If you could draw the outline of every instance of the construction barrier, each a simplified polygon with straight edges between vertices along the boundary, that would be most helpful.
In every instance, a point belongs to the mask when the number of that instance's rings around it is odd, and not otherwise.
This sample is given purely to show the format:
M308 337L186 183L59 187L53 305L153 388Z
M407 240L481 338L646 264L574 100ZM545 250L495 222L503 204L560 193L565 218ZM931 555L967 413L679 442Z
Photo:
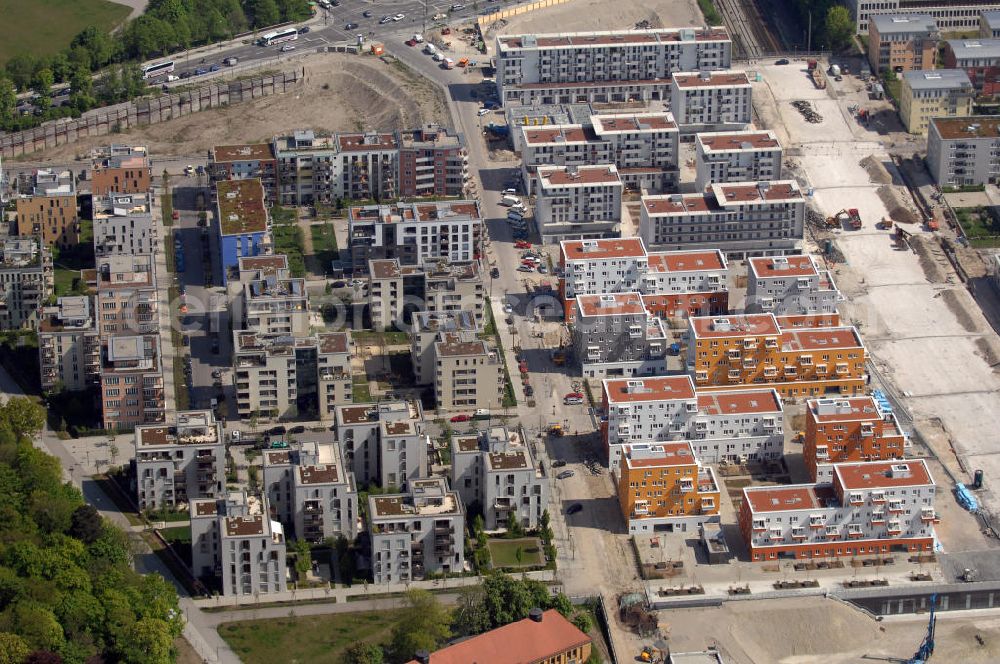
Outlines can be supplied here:
M571 0L539 0L539 1L524 5L519 6L478 17L477 22L481 31L485 29L494 22L498 20L510 18L521 15L532 11L562 4Z

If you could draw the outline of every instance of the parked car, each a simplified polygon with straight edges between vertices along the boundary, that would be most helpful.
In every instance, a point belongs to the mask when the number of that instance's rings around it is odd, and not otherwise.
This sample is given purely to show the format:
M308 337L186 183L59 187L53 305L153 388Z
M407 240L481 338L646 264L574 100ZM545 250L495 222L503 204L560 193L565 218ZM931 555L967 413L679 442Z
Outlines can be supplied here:
M271 428L268 432L271 435L282 435L286 433L286 429L283 425L279 425Z
M507 188L502 191L502 195L516 195L518 191L514 188Z
M556 475L557 479L566 479L571 477L575 475L574 471L570 469L561 472Z
M787 59L783 58L778 60L774 63L777 65L787 65L791 62Z
M533 272L533 268L529 267L525 265L520 265L517 269L517 271L526 272Z
M305 427L302 425L298 425L296 426L295 426L290 429L290 433L297 434L302 433L305 431Z
M567 461L561 459L557 459L552 461L551 466L553 468L563 467L567 465Z
M489 113L490 111L489 109L485 108L481 108L477 111L477 115L481 117Z
M402 20L405 18L405 14L401 13L396 13L392 18L393 21L397 22Z
M343 288L347 285L345 281L336 281L332 283L332 287L335 288Z
M417 44L416 40L410 39L404 42L407 46L411 47L415 47Z
M208 69L203 67L198 67L194 72L195 75L204 75L204 74L208 73Z
M299 34L306 34L310 32L310 28L307 26L303 26L298 30Z
M450 9L451 11L456 12L461 10L465 8L465 5L461 4L453 4Z
M582 511L583 507L581 503L573 503L567 508L566 513L567 515L571 515Z
M371 18L373 13L369 10L365 10L362 15L363 17L367 18ZM356 23L355 26L356 28Z
M393 21L392 17L388 15L384 15L379 21L379 25L383 25Z
M532 245L528 242L523 241L519 241L514 243L515 248L520 249L530 249Z
M457 423L466 422L471 420L471 416L467 414L460 414L452 417L450 420L453 423Z
M215 72L220 70L221 66L217 63L213 63L209 68L210 72Z
M240 442L241 438L241 431L237 430L233 430L230 435L230 438L232 442L236 443Z
M193 72L187 71L180 73L179 79L186 79L191 77Z
M505 303L503 309L503 311L507 314L511 314L513 311L513 306L509 303Z
M356 23L350 22L346 24L345 23L344 29L350 31L358 28L358 24ZM370 12L366 12L369 14L370 16Z
M526 397L532 397L534 393L533 387L530 385L525 385L524 388L524 393Z

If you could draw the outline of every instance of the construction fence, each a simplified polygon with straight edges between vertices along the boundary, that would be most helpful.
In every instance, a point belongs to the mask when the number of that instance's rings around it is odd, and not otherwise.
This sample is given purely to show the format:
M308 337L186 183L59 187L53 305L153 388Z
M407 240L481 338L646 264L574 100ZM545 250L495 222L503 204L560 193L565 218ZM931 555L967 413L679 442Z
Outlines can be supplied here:
M538 0L540 1L514 7L482 16L477 18L477 22L480 28L481 32L487 29L495 22L502 19L506 19L521 15L532 11L562 4L570 0Z
M14 133L0 135L0 156L13 157L74 142L87 137L108 135L136 127L164 122L201 111L283 93L302 83L304 76L302 67L286 71L228 81L216 81L192 90L170 93L155 97L141 99L89 112L77 119L52 121L36 128Z

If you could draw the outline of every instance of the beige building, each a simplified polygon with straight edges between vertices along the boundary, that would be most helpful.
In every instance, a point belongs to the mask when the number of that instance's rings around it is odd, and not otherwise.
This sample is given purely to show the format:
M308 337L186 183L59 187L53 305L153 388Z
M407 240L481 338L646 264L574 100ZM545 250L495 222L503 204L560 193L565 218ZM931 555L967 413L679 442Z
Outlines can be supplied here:
M21 196L15 199L17 234L22 237L40 237L43 244L48 247L57 246L64 249L79 244L81 227L77 207L77 195L72 172L68 171L57 172L50 169L37 169L30 178L25 178L20 185Z
M619 232L624 184L614 163L598 165L541 166L536 169L536 181L534 185L537 195L535 209L535 221L543 243L556 243L564 239L580 239L613 236Z
M152 334L140 335L119 334L105 336L101 334L102 364L99 377L104 429L130 430L141 424L158 423L165 421L165 398L159 335Z
M436 372L436 363L435 346L442 332L477 333L483 329L469 310L443 313L422 312L414 312L410 334L411 344L411 356L416 385L429 385L434 383Z
M897 72L917 70L928 70L934 68L937 45L940 35L934 19L930 14L884 14L870 17L868 25L868 58L873 71L878 72L887 70Z
M342 447L347 468L353 472L359 484L364 485L373 482L384 488L405 486L414 479L427 476L427 449L430 441L423 431L423 415L419 400L337 406L334 426L336 437Z
M97 313L98 329L102 336L124 332L155 333L159 331L158 302L153 258L150 254L133 255L123 254L98 258L95 272L84 271L84 277L97 294Z
M505 383L504 368L498 352L485 341L470 333L455 333L447 332L440 335L434 346L436 359L436 372L434 384L437 407L442 410L473 409L488 409L497 410L501 409Z
M975 94L973 86L966 72L960 69L933 69L905 72L902 77L899 114L907 131L913 134L927 135L930 119L935 118L958 117L971 116Z
M352 370L351 363L354 347L350 332L339 332L316 335L317 353L316 369L317 373L317 391L319 418L324 421L334 421L337 406L353 403Z
M420 266L400 265L399 258L369 261L369 307L373 329L387 329L411 324L412 314L417 311L425 311L435 313L471 312L480 325L483 321L485 302L484 286L478 262L450 263L446 261L427 262Z
M64 389L70 391L81 391L94 384L99 376L101 365L101 351L100 342L95 324L91 298L87 296L58 297L57 304L43 309L38 332L42 391Z
M142 425L135 429L136 456L135 460L137 500L140 510L173 510L195 499L214 499L222 496L226 459L226 452L221 423L217 422L211 410L177 412L175 418L170 424Z

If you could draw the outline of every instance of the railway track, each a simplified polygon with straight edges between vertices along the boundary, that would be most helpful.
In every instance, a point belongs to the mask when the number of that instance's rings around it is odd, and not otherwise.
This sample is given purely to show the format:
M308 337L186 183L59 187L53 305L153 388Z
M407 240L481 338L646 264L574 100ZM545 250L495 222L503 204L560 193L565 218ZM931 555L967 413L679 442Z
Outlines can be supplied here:
M770 53L780 52L780 45L765 25L761 17L755 0L715 0L715 6L719 11L732 37L734 45L734 59L741 60L755 60L763 57Z

